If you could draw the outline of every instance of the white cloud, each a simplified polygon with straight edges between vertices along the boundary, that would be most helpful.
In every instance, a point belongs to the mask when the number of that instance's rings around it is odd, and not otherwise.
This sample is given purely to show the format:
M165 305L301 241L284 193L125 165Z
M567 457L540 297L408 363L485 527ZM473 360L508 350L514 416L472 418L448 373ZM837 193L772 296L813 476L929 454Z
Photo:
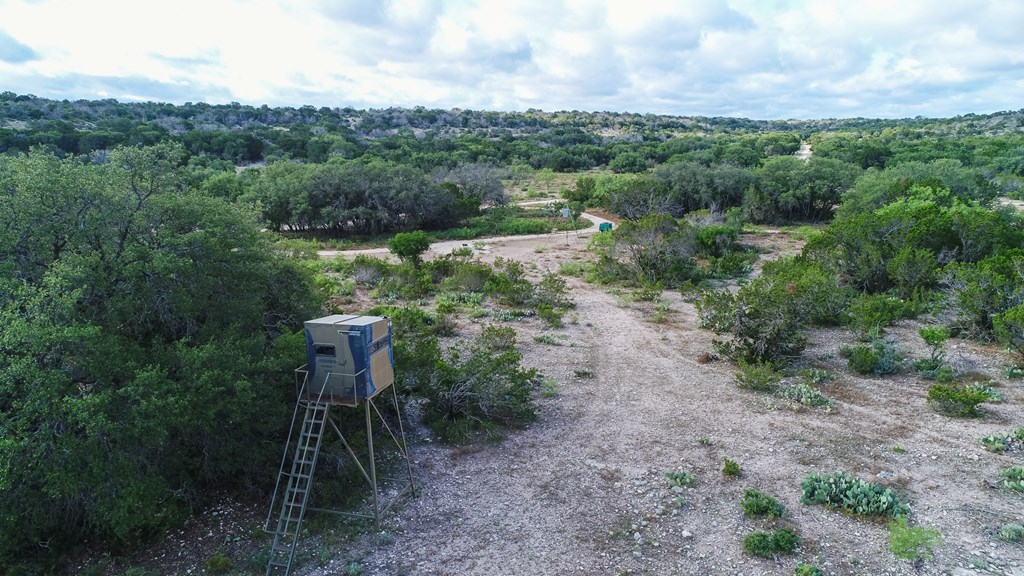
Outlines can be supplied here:
M1000 0L865 0L709 0L677 2L658 0L524 0L520 2L413 0L180 0L172 4L141 0L0 0L0 86L43 96L141 98L176 101L240 101L255 104L377 107L422 105L434 107L608 110L708 115L746 115L759 118L944 115L1018 108L1017 94L1024 77L1023 3Z

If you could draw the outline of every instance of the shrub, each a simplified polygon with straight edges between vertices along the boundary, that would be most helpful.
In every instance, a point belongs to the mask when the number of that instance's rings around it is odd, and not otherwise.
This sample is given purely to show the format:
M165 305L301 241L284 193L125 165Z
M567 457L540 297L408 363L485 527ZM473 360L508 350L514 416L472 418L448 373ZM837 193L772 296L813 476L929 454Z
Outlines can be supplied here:
M802 562L798 562L795 567L795 571L794 572L795 576L824 576L820 569L812 565L806 564Z
M942 539L940 533L932 528L921 526L909 527L905 517L901 517L889 523L889 548L897 558L909 560L927 560L932 558L934 549L942 545Z
M1005 541L1017 543L1021 543L1024 542L1024 524L1011 523L1001 526L997 533L998 538Z
M517 337L515 329L510 327L491 325L485 325L482 329L479 341L480 345L486 349L493 351L506 351L515 349Z
M803 328L805 322L818 315L818 307L831 307L819 302L828 298L836 288L825 285L807 287L801 283L788 281L782 273L773 275L762 275L743 287L735 294L723 290L703 293L696 303L701 326L731 337L728 341L715 341L715 349L728 357L749 361L777 361L798 355L805 348L807 340Z
M344 566L344 571L342 572L342 576L365 576L366 572L366 568L358 562L352 561L354 562L350 562Z
M680 470L673 471L670 471L665 473L666 478L668 478L670 487L684 487L688 486L694 482L694 476L688 472Z
M1020 492L1024 492L1024 467L1016 466L1018 467L1012 467L1002 471L999 476L1004 479L1003 484L1006 488Z
M606 276L626 279L643 284L661 282L668 287L675 287L687 281L700 279L700 272L693 257L696 252L696 228L684 221L679 221L667 214L661 213L652 213L636 221L625 221L610 235L596 235L600 237L610 236L615 240L610 244L592 242L599 254L598 269L608 267Z
M590 264L583 262L565 262L560 264L559 269L559 273L565 276L584 277L591 267Z
M441 289L462 292L483 292L488 281L493 274L492 268L487 264L471 261L463 261L453 258L449 260L453 263L451 273L439 281ZM426 267L435 266L440 266L444 259L429 262Z
M397 234L388 241L388 249L403 261L408 262L418 268L421 263L421 255L430 248L431 240L429 236L423 231L418 230L411 232Z
M703 273L706 277L716 279L724 279L741 277L750 274L753 268L753 264L757 259L757 254L752 251L747 252L731 252L720 257L711 257L707 259L707 263L702 266Z
M652 284L644 284L639 288L632 292L632 300L638 302L654 302L660 300L663 291L663 287L661 283L654 283Z
M543 334L534 337L534 342L547 345L554 346L562 346L563 344L560 340L548 334Z
M938 265L936 257L931 250L909 246L905 246L887 263L887 271L901 297L908 298L919 290L932 287L936 283Z
M836 273L818 262L802 257L795 258L781 258L764 264L763 276L770 278L787 294L796 297L797 313L806 324L817 326L830 326L840 324L846 316L850 305L852 294L851 289L841 286Z
M806 369L800 370L799 374L804 381L813 385L821 385L833 382L836 380L836 376L829 371L815 368Z
M534 297L534 287L525 277L525 269L521 263L499 257L495 262L495 274L489 279L485 285L486 292L492 295L503 305L518 306L524 305Z
M971 336L990 337L993 331L995 319L1020 303L1023 298L1020 270L1024 270L1024 249L1009 249L974 263L956 263L948 266L944 281L949 288L958 316L958 327Z
M992 321L995 335L1003 344L1017 352L1022 357L1024 357L1024 304L1021 304L1007 310L995 316Z
M889 489L877 483L872 483L849 475L841 471L828 475L813 473L805 477L801 484L802 492L801 500L805 505L821 504L831 508L837 508L857 515L902 517L910 513L909 506L901 503L896 495Z
M903 359L896 347L895 341L888 339L876 339L869 345L858 345L851 347L845 347L841 349L840 354L847 359L849 368L856 373L863 374L883 375L899 372Z
M928 401L936 410L950 416L965 417L975 417L984 414L978 409L978 405L990 401L989 395L984 391L972 386L963 386L955 384L935 384L928 391Z
M355 257L351 264L351 276L357 283L370 286L374 286L381 281L381 279L387 275L392 265L383 259L360 254Z
M569 308L574 305L571 299L568 295L566 280L557 274L549 272L545 274L534 290L534 300L539 304L545 304L554 308Z
M520 368L521 355L517 350L510 348L497 348L491 341L482 339L465 350L453 350L444 358L438 360L430 380L422 389L425 398L424 415L426 422L444 441L457 442L467 440L473 431L485 430L494 425L505 426L517 426L533 420L536 416L536 406L531 396L532 384L537 370Z
M773 391L781 380L782 376L775 368L772 363L761 361L747 362L741 359L738 363L739 369L735 376L736 383L741 388L758 391Z
M744 550L750 555L763 558L771 558L780 554L788 555L794 553L800 543L799 537L793 530L786 528L781 528L768 532L754 532L749 534L744 538L743 545Z
M1024 378L1024 366L1018 365L1011 365L1004 367L1003 374L1007 379L1019 379Z
M438 315L434 325L435 335L443 337L449 337L457 334L457 320L454 314L448 313L442 313Z
M745 514L750 517L763 516L774 518L778 518L782 516L784 512L783 506L773 497L769 495L752 488L744 489L744 494L741 506Z
M850 327L861 336L865 337L871 334L882 334L885 327L893 325L901 319L914 317L917 313L916 305L892 296L881 294L863 294L853 299L849 308Z
M697 234L698 251L702 256L709 257L721 257L727 254L738 238L738 229L732 226L723 224L712 224L700 228Z
M723 467L723 474L735 477L741 475L741 469L740 465L736 462L728 458L724 458Z
M210 557L205 564L206 570L214 574L223 574L229 572L234 569L234 565L231 559L226 555L218 553Z
M930 349L929 358L918 360L913 365L915 369L922 378L931 379L947 382L952 379L952 368L946 364L945 354L942 348L949 337L949 331L944 327L931 326L919 328L919 334Z
M434 290L434 286L430 274L407 263L403 263L391 267L386 275L381 278L377 284L375 295L376 298L386 297L390 294L395 294L406 300L413 300L425 297Z
M558 328L563 325L564 309L554 307L549 304L541 303L537 307L537 316L549 327L554 328Z

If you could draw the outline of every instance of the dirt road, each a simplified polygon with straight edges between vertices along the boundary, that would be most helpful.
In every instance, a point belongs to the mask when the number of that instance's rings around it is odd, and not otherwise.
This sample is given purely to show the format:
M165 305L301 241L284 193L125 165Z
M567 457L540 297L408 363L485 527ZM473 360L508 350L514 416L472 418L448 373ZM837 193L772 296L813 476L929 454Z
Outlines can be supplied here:
M485 252L493 249L497 246L512 246L519 245L528 246L532 249L538 246L543 246L548 243L567 242L570 236L583 238L597 232L601 223L610 223L609 220L588 213L584 213L580 215L591 223L588 227L574 231L545 234L483 238L471 240L460 240L444 241L433 243L428 251L424 256L426 259L449 254L454 250L463 247L470 247L479 252ZM389 255L391 251L386 248L375 248L358 250L322 250L317 252L321 258L333 258L341 255L352 256L360 254L378 256ZM540 201L535 203L530 202L519 204L524 205L551 203L551 201Z

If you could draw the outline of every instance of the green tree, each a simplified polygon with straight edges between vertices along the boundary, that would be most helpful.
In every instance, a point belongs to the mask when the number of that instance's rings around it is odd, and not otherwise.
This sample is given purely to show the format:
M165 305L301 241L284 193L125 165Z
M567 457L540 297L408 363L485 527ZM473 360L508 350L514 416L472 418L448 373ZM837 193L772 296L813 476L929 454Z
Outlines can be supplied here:
M608 164L609 169L616 173L639 173L647 170L647 164L646 160L641 154L634 152L622 152L614 157Z
M180 146L115 149L106 164L94 165L35 151L24 157L0 157L0 308L0 523L0 564L10 567L40 552L66 550L87 536L119 548L134 547L184 518L211 488L242 488L267 481L287 424L289 371L301 360L302 336L293 332L303 320L318 312L319 294L307 269L278 255L253 213L185 187Z
M391 251L402 260L411 263L417 268L421 265L421 255L430 248L431 240L429 236L423 231L416 231L407 233L398 233L389 240L388 246Z

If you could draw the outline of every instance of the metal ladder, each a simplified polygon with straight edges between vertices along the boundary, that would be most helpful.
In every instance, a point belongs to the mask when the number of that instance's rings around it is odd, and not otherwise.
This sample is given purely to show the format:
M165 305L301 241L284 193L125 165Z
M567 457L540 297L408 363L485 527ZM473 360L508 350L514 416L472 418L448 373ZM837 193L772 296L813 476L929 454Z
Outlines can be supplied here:
M286 463L283 458L277 483L279 487L284 478L287 478L287 486L281 502L278 519L274 531L266 572L266 576L277 574L288 575L291 569L308 500L313 477L323 436L328 420L330 405L318 399L301 399L297 405L292 426L293 431L301 410L303 417L292 461L290 472L285 472ZM270 514L273 514L275 505L272 501ZM268 515L268 530L271 520Z

